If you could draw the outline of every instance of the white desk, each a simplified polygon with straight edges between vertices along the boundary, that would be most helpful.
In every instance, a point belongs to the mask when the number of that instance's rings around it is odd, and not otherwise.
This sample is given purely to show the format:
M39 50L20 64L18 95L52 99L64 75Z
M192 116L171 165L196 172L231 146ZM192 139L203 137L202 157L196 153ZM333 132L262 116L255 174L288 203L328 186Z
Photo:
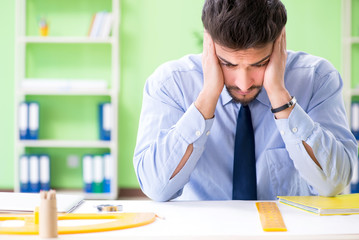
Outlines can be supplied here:
M278 203L286 225L288 230L287 232L263 232L256 207L254 201L223 201L175 202L130 201L87 201L74 212L79 213L92 213L97 212L96 205L101 204L122 204L124 212L153 212L165 219L157 219L155 222L145 226L129 229L97 233L66 235L59 235L58 239L74 239L78 240L87 239L157 239L168 239L172 240L177 239L218 239L222 240L233 239L359 239L359 215L335 216L319 216L309 213ZM74 220L70 221L59 221L60 226L69 225L92 224L94 220L85 221L81 220ZM39 239L39 236L0 235L0 239ZM96 223L103 220L96 220Z

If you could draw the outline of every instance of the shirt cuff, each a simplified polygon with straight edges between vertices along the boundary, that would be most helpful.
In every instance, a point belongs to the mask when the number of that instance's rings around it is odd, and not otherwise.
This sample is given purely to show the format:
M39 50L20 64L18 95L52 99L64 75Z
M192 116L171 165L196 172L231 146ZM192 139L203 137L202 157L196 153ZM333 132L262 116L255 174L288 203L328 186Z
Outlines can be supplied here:
M306 141L313 132L315 126L314 122L308 115L300 106L297 102L289 116L288 119L276 119L275 122L284 142L287 143L298 143L304 141Z
M214 118L205 120L203 116L195 106L196 105L192 104L190 106L180 120L177 122L176 127L177 134L178 134L189 144L193 143L196 145L204 145L210 133L210 130L214 122Z

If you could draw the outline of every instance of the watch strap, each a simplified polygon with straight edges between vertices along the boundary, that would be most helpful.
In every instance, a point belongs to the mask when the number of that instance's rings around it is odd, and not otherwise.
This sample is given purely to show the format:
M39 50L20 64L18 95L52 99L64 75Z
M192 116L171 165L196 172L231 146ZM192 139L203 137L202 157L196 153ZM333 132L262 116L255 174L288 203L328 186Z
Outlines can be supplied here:
M271 108L271 112L273 113L277 113L286 109L296 104L297 101L295 97L293 95L291 99L288 103L287 103L282 106L281 106L277 108Z

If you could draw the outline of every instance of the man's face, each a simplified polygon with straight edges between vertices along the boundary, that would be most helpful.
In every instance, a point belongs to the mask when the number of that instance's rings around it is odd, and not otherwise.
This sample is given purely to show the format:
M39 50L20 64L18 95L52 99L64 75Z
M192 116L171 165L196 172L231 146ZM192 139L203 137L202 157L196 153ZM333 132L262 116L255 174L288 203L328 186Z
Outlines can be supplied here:
M236 51L222 46L215 43L216 54L222 69L224 78L224 83L231 97L237 102L246 105L257 97L262 88L265 72L271 53L272 53L273 43L270 43L261 48L252 48L244 50L240 50Z

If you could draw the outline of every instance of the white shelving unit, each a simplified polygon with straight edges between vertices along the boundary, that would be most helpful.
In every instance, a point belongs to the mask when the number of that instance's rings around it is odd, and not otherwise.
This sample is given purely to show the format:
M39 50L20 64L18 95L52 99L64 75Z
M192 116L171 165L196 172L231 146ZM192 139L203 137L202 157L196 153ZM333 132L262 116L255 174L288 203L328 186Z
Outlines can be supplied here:
M359 37L353 36L352 31L352 1L359 1L357 0L342 0L342 62L342 75L344 84L343 88L344 98L348 120L349 122L349 126L351 126L352 118L351 111L352 97L359 97L359 89L357 88L352 89L352 80L353 82L352 69L353 66L352 59L353 44L359 44ZM346 189L344 193L351 193L350 185ZM359 140L358 143L359 146Z
M59 96L63 97L70 96L78 96L82 97L95 96L105 96L109 97L112 105L112 122L111 141L91 140L86 141L80 140L58 140L54 139L24 140L19 140L19 133L18 124L15 124L15 147L14 164L15 174L14 189L17 193L20 189L19 178L19 156L25 152L27 148L79 148L108 149L112 156L113 161L111 167L112 171L111 184L111 193L83 193L86 199L116 199L118 195L117 170L118 148L118 104L119 82L119 32L120 4L119 0L111 0L112 15L113 19L112 29L112 33L110 37L102 38L92 38L85 36L49 36L45 37L35 36L27 36L26 24L27 18L27 4L29 0L16 0L16 14L15 77L15 109L18 109L19 103L25 100L29 96ZM108 89L94 89L88 90L84 89L68 90L64 91L51 89L28 90L22 89L22 82L26 81L27 47L28 44L45 44L49 45L54 44L88 44L99 44L110 45L111 51L111 77ZM44 1L48 4L56 4L58 1ZM18 121L18 110L15 110L15 117ZM71 4L67 7L71 11ZM97 10L102 12L102 9Z
M342 0L342 62L342 74L344 85L343 91L344 95L344 99L348 118L350 123L351 119L351 99L353 95L358 95L355 93L359 93L359 90L355 89L351 89L351 59L352 43L358 42L359 38L355 37L352 37L351 31L352 27L351 10L351 0Z
M359 37L352 36L352 0L342 0L342 62L342 74L344 85L343 89L345 105L346 105L347 115L349 123L351 127L351 104L353 96L359 96L359 88L352 89L351 85L352 81L352 46L355 44L359 44Z

